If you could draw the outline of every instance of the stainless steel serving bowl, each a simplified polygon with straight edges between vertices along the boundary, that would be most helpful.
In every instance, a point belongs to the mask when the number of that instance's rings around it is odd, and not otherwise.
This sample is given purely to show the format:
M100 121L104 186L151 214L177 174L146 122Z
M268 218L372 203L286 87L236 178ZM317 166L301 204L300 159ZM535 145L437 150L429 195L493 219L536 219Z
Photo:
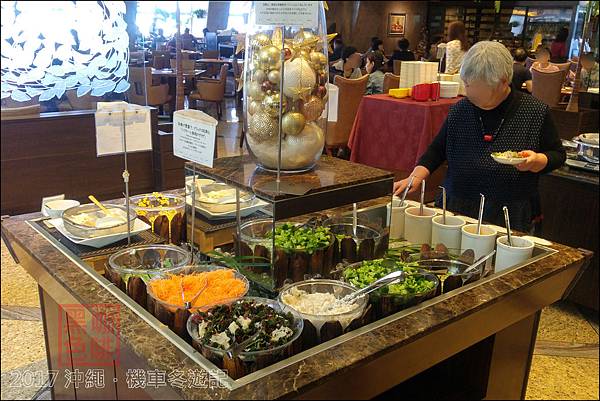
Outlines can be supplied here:
M580 156L588 162L598 164L600 161L600 146L596 143L591 142L593 141L586 140L586 136L590 136L594 134L583 134L573 138L573 142L577 145L577 151L579 156Z

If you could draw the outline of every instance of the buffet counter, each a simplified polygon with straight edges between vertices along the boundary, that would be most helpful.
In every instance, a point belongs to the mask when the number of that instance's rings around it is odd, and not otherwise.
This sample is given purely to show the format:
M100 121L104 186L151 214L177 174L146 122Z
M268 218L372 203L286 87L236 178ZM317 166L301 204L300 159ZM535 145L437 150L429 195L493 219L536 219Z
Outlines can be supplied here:
M49 366L49 370L58 372L52 391L55 399L121 398L221 399L322 398L371 398L387 392L438 396L498 399L524 398L541 309L561 299L570 285L584 269L591 256L589 252L554 243L541 249L530 262L477 281L362 327L237 380L230 378L107 280L84 259L80 259L66 247L32 222L42 215L30 214L7 218L2 223L2 236L14 257L39 284ZM67 379L64 373L92 368L103 370L105 387L89 388ZM81 358L73 357L78 344L72 343L76 333L86 339L92 349ZM132 380L132 372L153 373L154 381L144 386ZM184 372L199 372L207 381L182 381ZM111 352L108 365L103 364L93 349ZM93 340L99 327L107 329L100 345ZM423 386L426 377L436 381L437 386ZM100 315L98 305L105 306ZM118 325L105 323L118 321Z
M598 287L600 264L598 255L599 247L598 219L599 201L599 174L565 166L547 175L543 175L540 179L540 192L544 219L542 227L542 237L572 246L583 247L594 252L594 256L589 267L570 292L569 299L581 305L598 311L598 305L599 291Z

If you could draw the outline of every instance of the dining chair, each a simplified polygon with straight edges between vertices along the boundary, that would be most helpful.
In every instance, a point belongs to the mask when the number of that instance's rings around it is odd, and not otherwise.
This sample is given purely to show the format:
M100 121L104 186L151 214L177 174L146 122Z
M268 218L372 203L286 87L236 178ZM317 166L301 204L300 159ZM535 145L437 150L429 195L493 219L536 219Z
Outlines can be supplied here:
M206 71L205 75L209 77L213 77L220 72L220 68L219 64L213 63L201 63L202 69L205 69ZM202 59L219 59L219 54L218 50L208 50L203 52Z
M393 74L396 75L400 76L401 69L401 65L402 61L400 60L393 60Z
M348 79L338 75L334 79L334 84L339 87L338 102L338 118L336 122L328 122L325 138L325 148L328 155L333 155L333 150L347 149L347 146L351 130L362 98L366 90L368 82L368 74L357 79Z
M130 67L130 87L127 92L129 102L132 103L142 105L146 105L146 95L147 97L147 105L158 107L162 110L163 105L169 102L171 98L169 94L169 84L164 84L153 86L152 83L152 68L148 67Z
M398 88L399 86L400 77L401 76L390 73L385 73L384 75L383 88L383 94L387 94L391 88Z
M531 69L532 79L532 95L551 107L555 107L559 103L561 95L561 90L564 83L567 72L567 70L562 70L554 72L543 72L536 69Z
M569 70L571 66L571 61L568 61L564 63L556 63L550 62L551 65L555 65L560 70Z
M193 73L195 69L195 60L187 59L183 59L181 60L183 72L186 73ZM170 59L170 65L172 70L176 72L177 66L177 64L176 59Z
M162 69L171 67L170 66L170 52L166 51L161 51L157 50L152 52L152 64L153 68L158 69Z
M194 107L198 100L206 102L212 102L216 104L218 118L220 121L222 114L222 103L224 99L228 68L228 64L223 64L221 67L219 77L216 79L201 79L196 82L196 90L192 91L189 97L190 103L190 108L196 108Z
M530 70L532 65L536 61L535 58L527 57L526 61L525 62L525 66L527 70Z

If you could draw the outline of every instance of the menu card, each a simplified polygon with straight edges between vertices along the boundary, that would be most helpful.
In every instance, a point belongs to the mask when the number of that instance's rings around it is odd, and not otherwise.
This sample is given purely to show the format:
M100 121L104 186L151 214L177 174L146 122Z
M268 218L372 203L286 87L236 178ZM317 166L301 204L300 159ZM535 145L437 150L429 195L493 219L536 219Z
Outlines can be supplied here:
M216 129L218 121L209 115L199 110L187 109L174 112L173 129L173 147L175 156L212 168L213 166L215 142L216 140Z

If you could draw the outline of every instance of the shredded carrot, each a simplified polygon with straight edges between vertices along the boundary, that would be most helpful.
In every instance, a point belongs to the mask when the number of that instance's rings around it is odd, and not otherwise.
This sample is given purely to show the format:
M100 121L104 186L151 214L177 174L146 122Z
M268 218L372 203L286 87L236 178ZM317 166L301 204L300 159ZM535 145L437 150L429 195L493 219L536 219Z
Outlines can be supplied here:
M193 273L188 275L173 275L165 279L153 280L149 285L156 298L168 304L175 305L181 305L185 302L191 302L198 293L202 291L199 297L193 304L194 307L200 307L206 305L212 305L221 302L238 298L246 294L246 284L241 280L235 277L234 271L230 269L220 269L214 271L197 273ZM184 302L182 299L181 286L182 282L183 284Z

